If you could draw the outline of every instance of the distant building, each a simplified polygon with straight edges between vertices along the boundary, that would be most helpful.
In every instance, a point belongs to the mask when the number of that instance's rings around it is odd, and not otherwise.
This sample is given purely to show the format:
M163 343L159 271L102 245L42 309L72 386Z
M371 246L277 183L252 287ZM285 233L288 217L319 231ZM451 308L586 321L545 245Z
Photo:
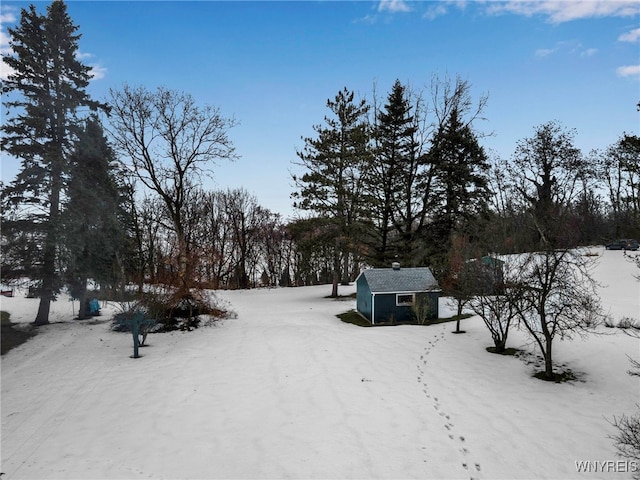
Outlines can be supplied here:
M474 282L474 294L479 295L498 294L503 292L504 284L504 268L505 262L497 258L488 255L480 258L478 263L478 259L471 259L467 261L467 266L475 269L467 273L473 274Z
M394 263L391 268L378 268L363 270L356 279L357 295L357 311L373 324L412 322L416 321L415 310L416 305L426 309L425 314L427 319L438 319L438 303L440 288L430 269L425 267L401 268L398 263Z

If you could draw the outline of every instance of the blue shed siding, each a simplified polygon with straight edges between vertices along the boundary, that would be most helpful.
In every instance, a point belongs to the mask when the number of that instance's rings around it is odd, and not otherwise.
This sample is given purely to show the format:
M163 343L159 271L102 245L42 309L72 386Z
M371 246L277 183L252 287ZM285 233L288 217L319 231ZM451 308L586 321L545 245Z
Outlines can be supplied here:
M429 307L429 313L427 316L427 320L434 320L439 318L439 292L426 292L424 293L416 293L416 302L420 302L424 299L427 299Z
M396 306L396 293L379 293L374 296L375 308L375 323L389 322L396 323L413 321L413 312L411 306Z
M356 285L357 290L356 294L357 306L357 311L364 316L371 322L372 320L372 304L371 299L372 297L370 288L364 277L360 276L357 280Z

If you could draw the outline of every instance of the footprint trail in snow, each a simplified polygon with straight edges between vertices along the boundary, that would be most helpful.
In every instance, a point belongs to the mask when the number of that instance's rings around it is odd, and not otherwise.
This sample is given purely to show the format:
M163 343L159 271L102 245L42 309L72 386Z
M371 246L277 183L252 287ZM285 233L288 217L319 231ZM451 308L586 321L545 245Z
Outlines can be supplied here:
M428 363L428 358L429 354L439 341L443 340L445 336L444 331L437 333L429 340L424 352L420 357L420 361L417 366L418 372L417 380L422 386L422 390L428 400L433 403L433 407L443 419L446 432L449 439L457 444L462 458L461 463L462 467L472 473L469 478L471 480L480 480L478 475L481 470L481 466L479 462L473 462L469 461L470 452L465 445L465 439L464 435L457 434L454 423L452 422L451 415L442 409L439 399L431 394L427 376L425 373Z

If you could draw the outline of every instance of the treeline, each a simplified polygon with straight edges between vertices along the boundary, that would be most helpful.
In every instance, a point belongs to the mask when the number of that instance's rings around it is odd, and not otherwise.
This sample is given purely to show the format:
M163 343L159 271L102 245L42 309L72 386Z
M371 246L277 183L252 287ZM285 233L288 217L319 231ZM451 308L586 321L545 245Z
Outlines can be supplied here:
M296 286L328 283L331 279L331 265L326 260L327 254L293 224L286 224L280 215L261 206L255 196L241 188L222 191L205 191L197 189L190 193L185 203L184 262L189 265L189 287L224 289L252 288L263 286ZM134 267L123 273L122 278L139 284L141 290L144 283L174 285L180 273L180 250L176 233L168 221L164 206L157 198L147 197L144 201L132 204L132 210L137 218L134 231L135 249L129 255Z
M187 92L128 86L111 90L106 103L95 102L86 93L91 70L78 59L78 33L61 0L55 0L42 16L33 6L22 10L19 26L8 29L12 53L2 58L12 71L1 88L8 115L2 127L2 149L22 162L20 173L10 184L2 186L2 280L27 277L36 282L40 305L35 324L48 323L49 304L63 287L68 287L75 298L84 298L90 279L106 289L122 291L127 284L163 283L186 295L192 287L227 288L304 285L332 282L335 296L340 282L352 281L363 265L386 266L395 260L407 266L430 265L439 278L447 278L458 259L493 252L514 252L601 242L616 237L640 237L640 143L637 136L622 133L618 142L600 151L584 153L574 146L575 132L554 121L535 127L532 136L518 141L510 159L493 158L482 146L483 135L478 126L488 99L484 94L474 101L469 81L434 77L427 90L416 90L397 81L381 100L374 90L371 100L359 99L345 87L327 102L328 113L297 153L292 199L301 216L289 221L261 206L257 198L241 188L206 192L201 187L216 161L238 158L228 133L237 123L213 106L199 105Z
M374 95L371 102L354 99L354 94L345 88L326 103L330 113L322 124L314 127L317 136L304 139L305 147L297 153L303 174L294 177L296 206L309 212L312 219L304 221L325 233L317 235L319 243L332 250L335 295L338 279L349 281L357 271L349 270L348 265L358 266L362 262L376 266L387 266L396 260L408 266L429 265L440 279L451 274L452 259L463 244L467 256L480 256L490 252L503 253L533 251L550 246L563 248L601 242L620 236L634 237L640 235L640 138L623 133L619 141L603 150L583 153L574 144L576 132L553 120L533 128L532 136L518 141L510 158L491 157L481 144L484 137L476 125L481 118L488 98L484 95L474 102L469 83L459 78L453 80L434 77L427 92L413 90L397 80L383 102Z

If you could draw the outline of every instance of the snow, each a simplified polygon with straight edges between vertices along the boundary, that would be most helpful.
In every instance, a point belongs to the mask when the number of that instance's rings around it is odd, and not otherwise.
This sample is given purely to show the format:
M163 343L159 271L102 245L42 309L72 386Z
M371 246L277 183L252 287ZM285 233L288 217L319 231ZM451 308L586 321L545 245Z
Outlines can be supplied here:
M580 380L557 385L531 377L540 364L534 346L522 332L513 330L507 344L531 353L519 357L492 355L485 350L492 340L479 317L463 320L464 335L451 334L454 324L363 328L341 322L335 315L356 307L355 300L329 300L330 286L311 287L217 292L217 296L229 303L238 316L194 331L150 335L139 359L132 359L132 335L110 331L108 319L119 307L110 303L94 321L73 321L72 303L62 299L52 305L52 324L40 328L40 334L2 357L2 479L241 479L304 478L485 479L630 478L638 464L619 462L610 435L617 433L610 422L616 416L635 413L639 397L639 379L628 375L629 357L640 360L639 341L614 328L599 327L597 335L554 342L557 368L570 368ZM618 252L598 248L601 257L594 276L600 281L602 302L617 321L624 316L640 319L640 289L633 275L640 272ZM13 322L32 322L39 301L18 296L2 299L0 309L10 312ZM575 462L586 462L592 473L579 473ZM441 315L447 315L448 303L441 299ZM356 286L342 287L340 294L352 293Z

